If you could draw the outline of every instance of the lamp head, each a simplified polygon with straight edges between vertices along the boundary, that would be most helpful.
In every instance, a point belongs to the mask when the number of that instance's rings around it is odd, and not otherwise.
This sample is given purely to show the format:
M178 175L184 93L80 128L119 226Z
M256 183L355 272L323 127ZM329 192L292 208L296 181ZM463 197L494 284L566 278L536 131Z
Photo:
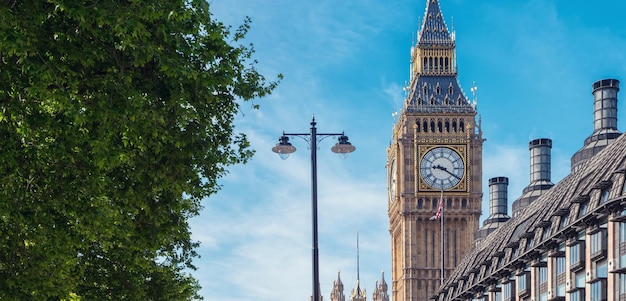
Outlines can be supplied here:
M349 142L348 141L348 137L344 135L340 135L338 139L338 143L334 145L331 149L331 151L338 154L342 159L346 159L349 155L351 152L355 151L356 148Z
M281 159L286 160L289 156L292 153L296 151L296 148L290 143L289 142L289 137L288 137L284 135L279 138L279 143L277 143L275 147L272 148L272 151L278 154Z

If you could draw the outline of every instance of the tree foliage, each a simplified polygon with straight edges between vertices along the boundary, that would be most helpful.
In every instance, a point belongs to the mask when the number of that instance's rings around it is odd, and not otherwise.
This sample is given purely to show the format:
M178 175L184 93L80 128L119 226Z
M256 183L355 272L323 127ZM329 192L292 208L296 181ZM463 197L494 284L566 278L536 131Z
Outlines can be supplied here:
M278 81L268 81L254 68L253 47L240 45L249 27L249 19L234 30L214 19L205 0L0 0L0 184L0 280L0 300L188 300L199 298L197 281L189 275L197 243L191 240L188 219L199 213L201 199L215 193L219 187L217 181L231 164L245 163L253 153L244 134L235 132L233 122L241 103L269 95Z

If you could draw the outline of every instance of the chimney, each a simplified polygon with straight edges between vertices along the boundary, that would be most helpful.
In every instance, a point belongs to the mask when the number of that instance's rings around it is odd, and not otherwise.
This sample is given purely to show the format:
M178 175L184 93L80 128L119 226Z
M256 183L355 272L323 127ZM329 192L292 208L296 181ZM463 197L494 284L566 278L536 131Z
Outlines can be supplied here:
M539 139L536 139L529 142L530 158L530 183L541 182L541 181L550 182L551 178L551 156L552 140L550 139L543 138Z
M605 79L595 82L592 86L592 93L594 97L594 130L591 136L585 139L584 146L573 155L571 159L571 171L576 172L582 164L609 144L622 134L617 129L617 104L618 100L617 95L619 91L619 80L615 79Z
M513 202L512 211L513 217L517 216L521 211L522 209L526 207L533 201L554 185L551 181L551 156L552 140L547 138L541 138L529 141L530 161L530 184L525 188L524 188L522 196Z
M490 217L487 219L491 219L492 217L505 216L507 215L508 205L508 189L509 179L506 177L496 177L489 179L489 185L490 207Z
M619 90L619 80L613 79L606 79L595 82L592 87L593 88L594 104L594 134L604 130L611 132L617 130L617 94Z
M486 237L504 223L508 221L511 218L507 215L508 207L508 187L509 179L506 177L496 177L489 179L490 214L490 215L483 223L483 227L475 234L475 245L479 244Z

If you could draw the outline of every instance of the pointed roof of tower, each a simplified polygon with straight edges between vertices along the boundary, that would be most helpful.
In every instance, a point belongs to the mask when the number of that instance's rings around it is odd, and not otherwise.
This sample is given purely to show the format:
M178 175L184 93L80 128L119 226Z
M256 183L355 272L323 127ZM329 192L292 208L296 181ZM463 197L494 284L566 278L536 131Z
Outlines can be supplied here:
M427 0L424 18L418 36L417 49L425 49L436 48L446 52L441 55L426 54L426 52L412 50L412 72L412 76L406 101L404 107L403 112L434 114L450 112L460 114L476 114L476 105L465 94L459 85L456 73L456 64L454 34L448 30L438 0Z
M454 34L451 33L446 25L438 0L427 0L427 3L421 28L418 35L418 45L422 46L429 45L454 44Z

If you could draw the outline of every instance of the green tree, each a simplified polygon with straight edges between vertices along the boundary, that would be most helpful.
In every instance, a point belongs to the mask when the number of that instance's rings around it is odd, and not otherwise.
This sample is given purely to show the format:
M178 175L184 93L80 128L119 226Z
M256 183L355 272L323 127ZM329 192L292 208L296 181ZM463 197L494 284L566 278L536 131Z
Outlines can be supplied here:
M0 300L190 300L198 298L198 283L190 274L197 244L191 240L188 219L199 214L201 200L219 190L217 180L226 174L228 166L246 162L253 154L244 134L235 132L233 121L242 104L266 96L274 89L279 79L268 81L255 68L252 45L240 45L249 27L249 19L235 30L214 19L205 0L0 0L0 280Z

